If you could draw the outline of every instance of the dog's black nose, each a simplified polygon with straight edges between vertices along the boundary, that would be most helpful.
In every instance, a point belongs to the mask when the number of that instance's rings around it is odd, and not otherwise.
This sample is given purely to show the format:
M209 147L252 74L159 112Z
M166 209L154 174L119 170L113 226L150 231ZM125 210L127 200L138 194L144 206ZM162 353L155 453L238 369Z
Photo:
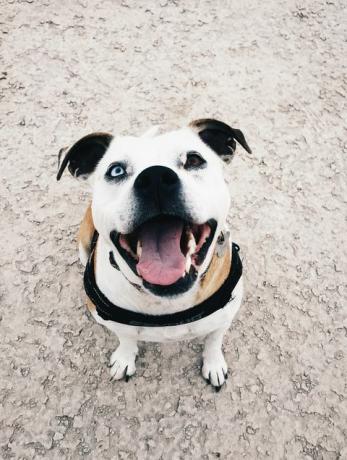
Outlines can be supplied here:
M162 166L152 166L142 171L137 177L134 183L134 188L137 193L143 197L150 198L154 200L158 199L165 198L169 195L173 195L179 190L180 183L178 175L170 168Z

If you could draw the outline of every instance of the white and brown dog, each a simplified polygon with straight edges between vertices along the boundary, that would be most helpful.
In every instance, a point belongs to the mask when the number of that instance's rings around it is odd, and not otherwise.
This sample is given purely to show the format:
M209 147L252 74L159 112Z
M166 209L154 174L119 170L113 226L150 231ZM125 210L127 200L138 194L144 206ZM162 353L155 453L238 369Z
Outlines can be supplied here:
M226 223L230 202L228 188L223 176L222 160L229 162L233 156L237 141L251 154L250 149L241 131L216 120L206 119L196 121L181 129L160 134L154 128L140 137L127 136L115 137L106 133L94 133L84 137L68 149L62 149L59 155L66 153L57 176L58 181L67 165L73 176L88 180L93 190L92 202L86 212L79 231L79 246L80 260L86 267L84 282L90 312L98 322L116 333L120 343L110 358L111 375L113 379L127 378L136 372L137 341L164 341L183 340L206 335L203 357L202 375L216 388L221 388L227 376L227 367L222 350L223 337L240 306L242 297L242 268L237 245L231 243Z

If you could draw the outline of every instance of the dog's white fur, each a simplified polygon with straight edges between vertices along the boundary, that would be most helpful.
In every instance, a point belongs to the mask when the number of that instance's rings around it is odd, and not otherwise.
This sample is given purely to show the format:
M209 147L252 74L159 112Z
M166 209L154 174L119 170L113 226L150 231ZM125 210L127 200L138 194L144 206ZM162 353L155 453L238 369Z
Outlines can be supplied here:
M199 137L190 127L158 135L155 129L150 130L140 137L115 137L95 170L88 178L93 190L92 211L94 224L99 233L95 273L98 286L110 301L124 308L149 314L165 314L177 312L194 306L200 278L209 265L214 253L217 237L225 228L230 202L229 192L223 176L223 165L220 159ZM198 280L189 291L174 298L164 298L158 297L149 292L140 292L128 281L142 285L142 279L135 275L117 251L109 236L112 229L125 234L130 231L135 211L135 200L133 192L134 181L141 171L153 165L160 165L168 167L175 171L181 181L186 209L190 211L195 223L201 224L214 217L218 224L214 239L203 263L199 270ZM93 315L98 323L102 324L116 334L120 343L110 360L111 374L114 379L121 379L126 371L128 376L135 373L135 359L137 352L137 341L153 341L160 342L190 339L195 337L206 336L202 373L205 378L210 378L212 385L219 386L224 383L227 367L221 350L223 335L230 325L241 304L243 287L241 278L233 293L233 300L224 307L208 317L185 325L162 327L136 327L103 320L94 310ZM105 181L105 173L112 162L127 162L129 179L119 184ZM208 163L205 169L189 171L182 168L188 151L198 151ZM109 254L112 250L121 271L116 270L109 264ZM80 244L80 260L85 265L89 255Z

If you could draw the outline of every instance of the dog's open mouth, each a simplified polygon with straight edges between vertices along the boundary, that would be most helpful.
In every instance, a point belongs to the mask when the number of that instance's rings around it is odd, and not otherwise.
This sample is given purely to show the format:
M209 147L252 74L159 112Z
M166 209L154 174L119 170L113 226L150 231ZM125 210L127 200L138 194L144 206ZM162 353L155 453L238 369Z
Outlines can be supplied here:
M129 234L121 234L111 231L111 238L121 255L136 274L142 278L146 287L165 287L175 285L178 289L181 284L184 292L190 283L189 278L195 280L198 267L203 263L213 239L217 225L216 221L212 219L201 225L185 222L181 218L169 216L159 216L144 223Z

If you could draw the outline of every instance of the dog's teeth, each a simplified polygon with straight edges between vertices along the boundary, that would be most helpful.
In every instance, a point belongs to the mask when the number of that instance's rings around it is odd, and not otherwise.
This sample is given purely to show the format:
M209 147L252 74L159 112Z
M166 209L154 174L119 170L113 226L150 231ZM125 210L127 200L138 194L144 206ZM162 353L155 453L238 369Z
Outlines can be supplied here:
M187 242L188 251L186 256L185 273L189 273L192 262L192 261L191 257L194 253L196 249L196 242L193 234L189 229L188 234L188 244Z
M191 265L191 257L188 253L186 260L185 271L186 273L190 273L189 272Z
M189 233L188 246L188 255L192 255L195 251L196 247L196 242L194 236L192 232Z
M137 255L140 259L142 252L142 246L140 240L138 240L137 245Z

